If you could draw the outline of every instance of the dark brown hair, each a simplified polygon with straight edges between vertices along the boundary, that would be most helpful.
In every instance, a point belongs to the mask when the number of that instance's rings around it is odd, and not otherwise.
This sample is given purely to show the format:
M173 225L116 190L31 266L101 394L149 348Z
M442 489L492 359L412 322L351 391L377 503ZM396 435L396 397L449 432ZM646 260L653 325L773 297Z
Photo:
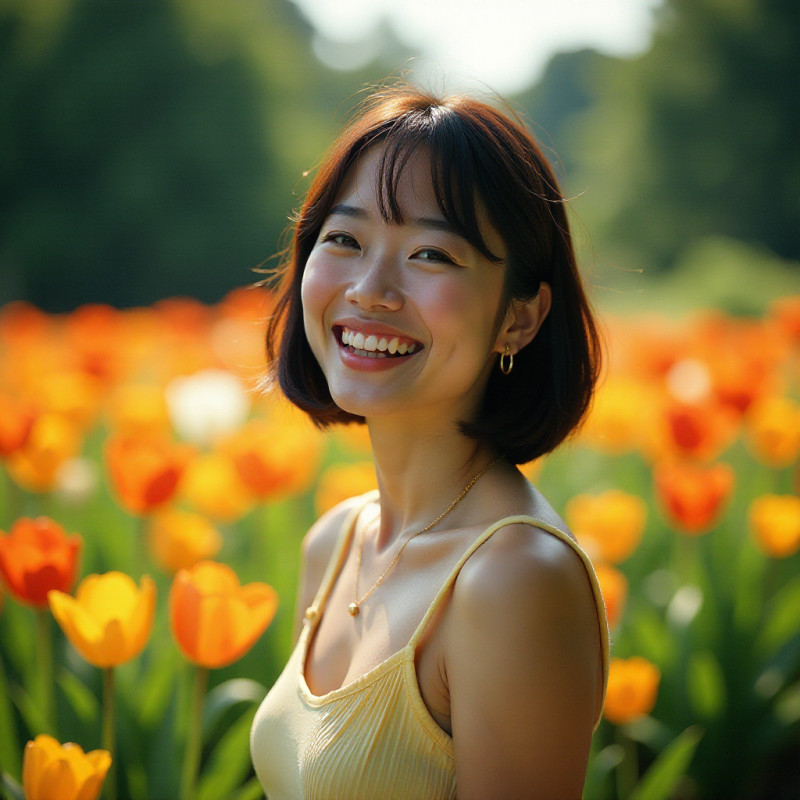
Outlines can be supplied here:
M514 463L524 463L554 449L578 426L589 405L599 369L600 351L598 335L576 265L563 198L551 169L537 144L519 121L482 102L462 95L439 99L419 89L405 86L374 93L328 151L295 219L293 241L280 273L277 303L268 327L267 347L272 373L288 398L322 427L337 422L363 422L363 418L345 412L333 402L324 376L310 348L304 330L300 288L305 264L355 158L379 142L383 152L379 163L378 202L385 221L403 222L396 189L409 157L422 150L429 154L433 188L442 214L466 240L492 261L501 261L489 249L480 232L476 204L480 203L506 246L504 302L532 300L543 281L551 286L553 304L535 339L516 354L512 372L506 376L492 369L478 418L460 423L463 434L485 442Z

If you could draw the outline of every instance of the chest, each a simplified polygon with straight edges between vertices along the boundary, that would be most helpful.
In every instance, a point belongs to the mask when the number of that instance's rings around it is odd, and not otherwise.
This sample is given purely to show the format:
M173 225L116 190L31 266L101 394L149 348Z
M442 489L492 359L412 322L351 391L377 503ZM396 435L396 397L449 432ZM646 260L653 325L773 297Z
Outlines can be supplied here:
M432 548L412 548L413 541L405 551L403 560L361 605L357 616L351 616L347 609L355 596L355 558L348 559L337 578L325 603L321 619L310 629L304 669L307 685L314 694L322 695L348 685L377 669L408 647L413 648L413 665L419 693L432 718L443 731L450 733L450 705L446 679L448 600L452 588L447 579L458 557L455 547L446 542L439 542ZM364 569L358 573L361 596L371 587L370 572L379 576L380 561L368 564L365 558Z

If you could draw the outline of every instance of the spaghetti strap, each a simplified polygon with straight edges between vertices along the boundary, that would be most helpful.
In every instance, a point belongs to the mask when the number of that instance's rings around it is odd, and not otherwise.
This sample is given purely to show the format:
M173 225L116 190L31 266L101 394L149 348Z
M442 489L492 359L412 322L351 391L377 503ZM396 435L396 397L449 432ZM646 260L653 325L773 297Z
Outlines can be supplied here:
M515 524L525 524L544 530L567 544L580 558L584 566L591 587L597 615L600 639L604 694L607 682L610 653L610 645L609 630L605 606L594 568L588 556L576 541L566 532L551 524L527 515L519 515L504 518L494 523L479 536L475 540L461 557L450 573L429 607L414 633L409 643L410 650L414 651L420 639L445 598L448 594L456 578L466 562L474 553L481 546L500 528Z
M353 506L345 517L338 540L330 559L324 575L310 608L315 612L313 616L319 620L333 586L346 558L357 520L366 506L378 496L378 492L374 490L360 496L360 501Z

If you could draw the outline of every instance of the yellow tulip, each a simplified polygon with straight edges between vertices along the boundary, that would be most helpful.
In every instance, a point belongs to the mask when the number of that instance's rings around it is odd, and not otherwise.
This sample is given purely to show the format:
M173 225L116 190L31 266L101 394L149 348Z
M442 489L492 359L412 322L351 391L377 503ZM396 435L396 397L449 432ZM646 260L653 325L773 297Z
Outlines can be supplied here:
M110 572L100 575L89 575L79 585L74 598L62 592L51 591L48 595L51 612L71 643L88 662L100 668L112 667L130 660L140 653L148 640L154 619L156 592L155 583L147 576L142 577L139 588L130 576L119 572Z
M213 451L201 455L189 462L181 484L181 493L197 511L218 521L229 522L239 519L252 509L255 504L256 499L242 481L232 459L225 453Z
M647 505L641 498L618 490L610 490L595 496L583 494L573 497L567 504L565 510L566 518L576 537L592 558L616 564L625 560L631 555L641 541L647 514Z
M211 558L218 553L222 545L222 537L208 519L198 514L176 509L170 509L158 512L151 518L148 530L148 537L150 549L157 563L168 572L174 573L181 569L190 567L199 561Z
M42 734L26 744L23 765L23 787L26 800L95 800L99 795L103 782L111 764L111 756L106 750L95 750L85 754L79 745L71 743L61 744L50 736Z
M378 488L374 466L372 461L344 464L335 464L328 468L321 476L315 496L315 506L318 516L322 514L346 499Z
M751 503L749 511L749 520L752 533L759 547L771 557L784 558L794 554L800 547L800 497L793 495L779 495L767 494L757 498Z
M758 400L749 408L746 419L746 441L755 458L768 466L778 468L789 466L796 461L800 452L800 404L787 397L773 395Z

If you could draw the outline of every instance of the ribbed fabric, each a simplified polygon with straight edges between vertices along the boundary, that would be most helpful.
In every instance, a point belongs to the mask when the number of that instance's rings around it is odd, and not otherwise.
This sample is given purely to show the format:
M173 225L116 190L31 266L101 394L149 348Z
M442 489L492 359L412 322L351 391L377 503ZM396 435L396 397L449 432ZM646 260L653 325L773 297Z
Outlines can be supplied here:
M318 697L306 685L304 671L309 643L322 615L329 594L347 554L357 516L363 506L357 506L345 521L339 543L313 603L314 622L306 624L287 665L256 713L251 733L251 753L255 769L269 800L426 800L445 800L456 796L455 770L452 739L433 720L419 692L414 661L416 646L467 559L495 532L506 525L524 523L547 531L571 546L584 563L594 595L601 637L604 686L607 678L609 640L605 610L595 574L588 557L566 532L529 516L510 516L493 524L477 538L460 559L437 594L407 646L349 684ZM364 499L374 500L374 492Z

